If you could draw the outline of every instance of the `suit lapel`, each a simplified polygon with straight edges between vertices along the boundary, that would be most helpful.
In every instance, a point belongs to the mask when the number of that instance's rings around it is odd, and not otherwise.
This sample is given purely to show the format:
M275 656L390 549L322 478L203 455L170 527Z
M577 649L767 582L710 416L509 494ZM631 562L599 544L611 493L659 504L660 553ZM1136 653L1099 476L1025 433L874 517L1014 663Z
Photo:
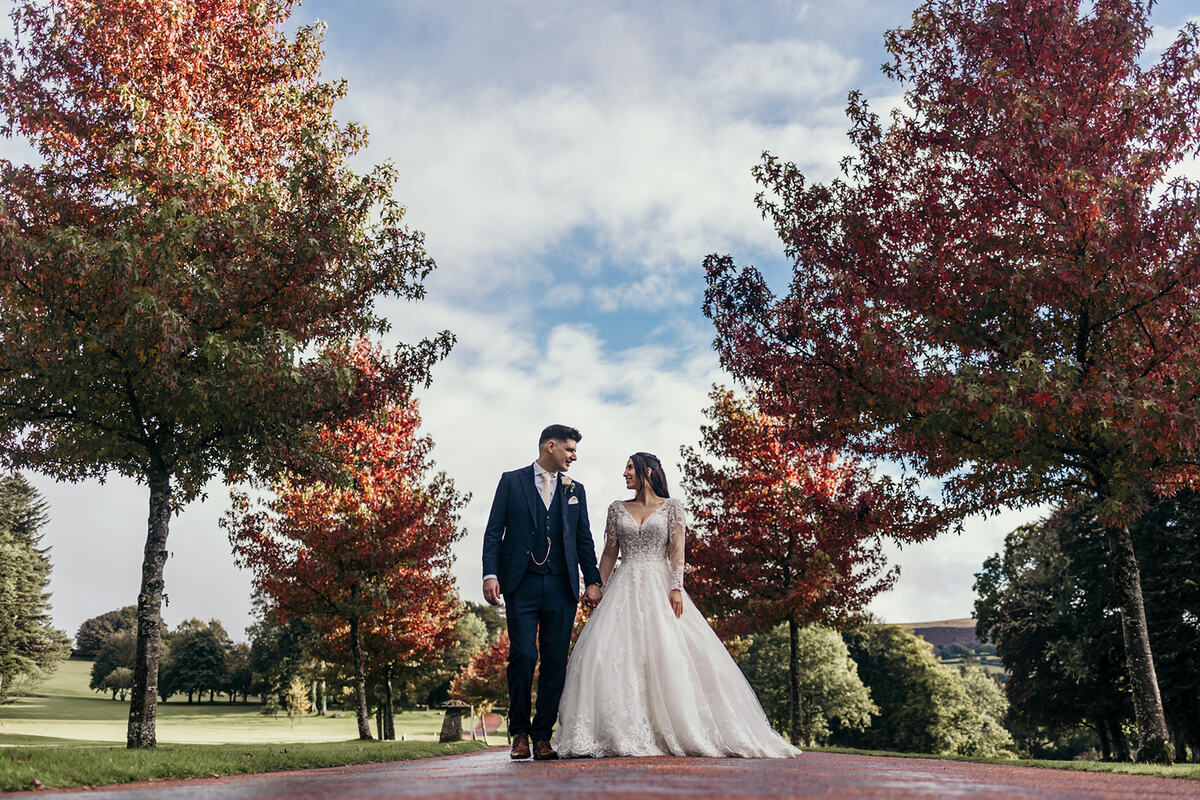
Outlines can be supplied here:
M540 495L537 491L535 483L535 478L533 464L522 470L522 484L527 502L529 512L535 528L537 525L537 505L541 503Z

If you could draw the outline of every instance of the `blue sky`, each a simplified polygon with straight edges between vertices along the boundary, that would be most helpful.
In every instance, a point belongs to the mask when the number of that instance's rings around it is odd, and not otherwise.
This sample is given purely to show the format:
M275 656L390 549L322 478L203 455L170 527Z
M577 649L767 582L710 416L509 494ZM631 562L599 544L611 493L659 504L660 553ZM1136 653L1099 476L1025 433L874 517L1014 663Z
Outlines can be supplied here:
M915 2L744 0L738 2L362 1L303 3L294 19L327 23L325 74L350 81L338 117L365 123L372 135L362 166L390 158L400 170L397 194L439 265L421 305L384 302L398 337L408 340L448 327L460 340L421 399L427 430L436 438L438 463L475 497L463 521L470 534L456 549L462 596L478 601L481 529L498 474L534 459L537 432L550 421L573 423L585 434L572 475L587 485L597 527L609 500L625 495L620 475L627 453L648 449L675 466L680 445L696 442L708 387L723 379L710 345L714 330L701 313L703 256L724 251L781 279L787 271L771 228L756 214L750 169L766 149L798 163L813 179L829 178L846 149L844 110L847 91L860 88L879 110L898 103L897 89L880 75L884 31L907 22ZM45 543L52 546L55 620L71 633L88 616L135 601L146 515L146 490L124 480L68 486L34 478L52 504ZM193 504L173 521L166 576L169 624L191 616L220 618L236 633L249 621L249 578L235 567L217 521L227 504L227 491L214 483L205 502ZM896 589L875 601L874 610L890 622L968 616L973 574L1013 526L1038 514L1028 509L970 522L965 533L891 553L903 570ZM1153 20L1166 32L1196 13L1192 1L1174 0L1158 4ZM19 158L21 147L0 140L0 154Z

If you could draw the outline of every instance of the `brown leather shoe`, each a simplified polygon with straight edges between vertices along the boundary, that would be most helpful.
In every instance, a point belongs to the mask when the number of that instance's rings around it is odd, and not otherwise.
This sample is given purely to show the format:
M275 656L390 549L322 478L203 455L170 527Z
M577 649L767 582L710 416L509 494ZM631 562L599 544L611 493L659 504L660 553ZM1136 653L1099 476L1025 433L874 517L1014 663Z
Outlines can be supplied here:
M511 759L516 760L526 759L530 758L531 753L528 734L515 734L513 737L512 748L510 754Z
M559 758L557 752L551 748L550 741L544 740L539 740L534 742L533 749L533 760L555 760Z

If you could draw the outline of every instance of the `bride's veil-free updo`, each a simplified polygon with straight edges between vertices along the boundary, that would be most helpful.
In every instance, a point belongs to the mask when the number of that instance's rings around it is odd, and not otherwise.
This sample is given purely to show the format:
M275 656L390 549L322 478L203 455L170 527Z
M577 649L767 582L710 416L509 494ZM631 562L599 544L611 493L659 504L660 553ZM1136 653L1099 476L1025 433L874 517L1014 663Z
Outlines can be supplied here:
M670 498L663 468L657 456L646 452L637 452L630 456L637 478L636 490L640 492L645 480L647 470L649 470L649 476L651 487L658 496L664 498Z

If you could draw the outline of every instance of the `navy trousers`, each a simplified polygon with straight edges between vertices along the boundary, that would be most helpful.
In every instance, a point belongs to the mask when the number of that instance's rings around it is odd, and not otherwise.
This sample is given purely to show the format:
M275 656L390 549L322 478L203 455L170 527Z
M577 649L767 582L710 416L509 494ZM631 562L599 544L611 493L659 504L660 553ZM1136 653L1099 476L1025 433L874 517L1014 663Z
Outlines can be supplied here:
M509 733L514 734L529 734L534 741L549 740L557 717L559 703L564 684L571 635L576 614L577 600L569 589L564 574L526 573L515 591L505 595L507 625L510 641L510 650L506 674L510 701L509 714ZM540 668L537 689L536 715L530 720L533 673L540 657Z

